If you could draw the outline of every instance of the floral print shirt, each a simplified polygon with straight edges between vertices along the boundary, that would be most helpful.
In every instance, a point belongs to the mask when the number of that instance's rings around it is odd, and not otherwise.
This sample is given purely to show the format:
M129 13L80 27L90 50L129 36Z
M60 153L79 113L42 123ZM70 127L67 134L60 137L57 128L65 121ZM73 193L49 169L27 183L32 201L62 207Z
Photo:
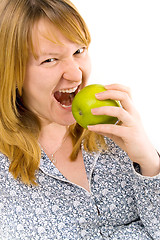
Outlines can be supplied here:
M79 186L67 180L50 161L44 151L42 154L39 171L37 173L38 186L28 186L13 178L8 171L9 165L9 160L2 153L0 156L0 240L86 240L156 240L160 239L160 175L153 177L146 177L137 172L127 154L110 140L106 139L108 147L107 151L96 153L89 153L83 150L83 157L90 186L90 192Z

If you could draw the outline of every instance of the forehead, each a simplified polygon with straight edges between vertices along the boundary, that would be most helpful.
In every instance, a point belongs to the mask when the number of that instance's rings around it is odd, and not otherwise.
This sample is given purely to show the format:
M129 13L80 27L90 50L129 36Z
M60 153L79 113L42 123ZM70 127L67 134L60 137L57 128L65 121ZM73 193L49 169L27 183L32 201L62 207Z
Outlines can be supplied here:
M46 46L54 44L63 45L64 37L60 31L48 20L44 19L42 19L40 20L34 24L32 31L31 41L32 43L32 49L34 53L38 53L42 51L44 50L42 49Z
M45 53L48 49L48 52L51 48L56 47L57 51L59 48L59 50L65 47L73 44L77 46L80 44L82 44L82 41L81 43L77 41L76 36L72 36L71 39L69 39L59 30L57 26L56 26L51 22L47 19L40 19L39 21L34 24L32 31L31 43L32 47L32 52L36 59L38 56L39 55Z

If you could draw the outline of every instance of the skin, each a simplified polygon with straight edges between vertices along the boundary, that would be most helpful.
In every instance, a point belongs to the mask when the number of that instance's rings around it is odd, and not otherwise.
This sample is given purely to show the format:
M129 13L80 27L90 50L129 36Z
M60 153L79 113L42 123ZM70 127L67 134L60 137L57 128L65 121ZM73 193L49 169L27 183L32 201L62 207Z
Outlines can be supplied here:
M92 126L88 126L88 130L94 131L103 135L109 137L123 149L127 152L131 160L139 164L141 168L142 175L149 176L153 176L157 175L160 171L160 160L158 155L154 147L150 141L143 127L140 116L133 104L129 87L117 84L115 84L104 86L108 91L96 94L96 98L100 100L108 99L119 100L123 108L107 107L103 107L92 109L92 114L99 115L103 114L110 115L116 117L120 120L120 125L110 125L104 124Z
M81 46L68 40L48 21L42 19L34 26L33 31L33 47L38 57L36 60L31 52L30 53L29 60L27 66L26 74L23 87L23 99L26 104L40 119L42 126L45 126L53 122L62 125L67 126L75 122L71 112L71 108L64 109L56 100L53 95L53 93L59 90L64 89L69 89L80 85L80 89L81 88L86 85L87 80L90 74L90 60L86 46L82 45ZM53 32L61 43L62 44L54 43L57 40L52 36L53 41L49 40L45 37L52 34L51 32Z
M62 107L53 96L54 92L64 89L69 89L78 86L81 88L85 86L91 70L90 57L89 59L88 49L83 45L79 45L66 39L58 29L46 19L41 19L33 28L33 47L38 57L36 60L31 51L30 54L26 70L26 74L23 87L23 99L28 108L32 111L39 117L42 127L40 135L40 139L49 150L52 149L52 153L60 143L66 131L66 126L73 124L75 121L71 111L71 107L67 108ZM49 145L50 138L49 140L46 136L47 135L54 140L57 142ZM58 142L56 133L60 136L60 140ZM49 40L45 37L49 35ZM56 43L57 39L61 43ZM52 33L56 36L56 40Z
M55 26L45 19L41 19L33 28L33 46L38 58L35 59L31 51L30 53L28 63L26 69L26 74L23 87L23 99L28 108L32 111L39 117L41 125L41 130L39 138L39 143L45 151L49 158L56 150L57 152L53 155L57 161L55 165L64 176L70 181L83 187L88 191L90 191L89 186L81 151L78 155L76 161L70 161L70 155L72 151L72 142L69 136L65 137L67 130L67 126L73 124L75 121L72 114L71 107L63 108L54 97L53 93L59 90L72 88L77 86L81 89L85 86L90 75L91 67L90 58L86 46L69 41ZM49 35L49 39L45 37ZM59 43L55 43L57 39Z
M53 93L58 90L69 89L80 85L80 89L85 86L90 74L91 66L88 51L84 45L80 46L66 39L53 24L43 18L33 27L33 41L34 49L38 57L36 60L31 52L29 58L26 70L26 75L23 88L23 99L27 106L39 117L41 125L41 130L39 138L39 142L43 147L48 156L58 149L54 156L57 160L56 166L63 175L69 180L81 186L90 191L81 150L75 162L71 162L69 156L72 150L72 142L68 135L64 142L63 140L67 127L75 122L71 111L71 107L67 108L62 107L55 99ZM142 125L139 115L134 107L131 99L130 92L127 87L116 84L106 86L108 91L96 95L97 99L103 100L108 98L121 101L123 108L104 107L92 110L92 114L103 114L112 115L121 119L122 125L103 125L89 126L88 129L109 137L115 141L119 146L127 152L132 161L140 164L143 175L153 176L159 173L159 158L154 148L148 139ZM61 44L56 43L52 31ZM53 41L46 38L49 33Z

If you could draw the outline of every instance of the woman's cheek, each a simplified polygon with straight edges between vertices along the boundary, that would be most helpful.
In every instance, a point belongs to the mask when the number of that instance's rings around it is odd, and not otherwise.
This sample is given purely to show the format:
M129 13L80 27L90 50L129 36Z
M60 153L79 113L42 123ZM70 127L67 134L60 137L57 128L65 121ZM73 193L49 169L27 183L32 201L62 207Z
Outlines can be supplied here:
M90 76L92 67L91 66L91 62L90 57L88 54L86 61L83 62L83 65L81 69L83 74L82 73L83 79L83 80L86 84Z

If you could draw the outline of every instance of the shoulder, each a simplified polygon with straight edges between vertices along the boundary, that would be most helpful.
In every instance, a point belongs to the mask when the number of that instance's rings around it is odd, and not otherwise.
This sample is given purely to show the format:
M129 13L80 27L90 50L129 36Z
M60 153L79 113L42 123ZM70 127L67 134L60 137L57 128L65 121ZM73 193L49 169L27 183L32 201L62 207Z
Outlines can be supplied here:
M106 137L104 137L104 139L106 143L106 151L102 151L102 153L106 153L104 154L111 156L109 157L114 157L114 158L119 160L120 161L124 162L125 161L130 161L130 160L126 152L117 145L116 144L114 141Z
M110 139L106 137L105 138L106 146L106 150L101 151L99 158L103 160L101 161L104 162L109 166L111 166L111 168L116 167L121 171L126 172L130 171L130 174L133 170L133 164L129 157L127 153L117 145L116 144L115 142Z
M0 152L0 165L5 164L9 165L9 161L8 157L4 154Z
M128 171L129 168L130 170L130 172L134 175L136 173L141 174L141 172L139 164L132 162L127 153L117 145L111 139L104 137L107 147L107 151L105 151L105 154L110 158L111 158L114 164L117 163L120 167L122 169Z
M7 156L0 152L0 173L3 174L1 173L5 174L4 173L9 171L9 168L10 162Z

